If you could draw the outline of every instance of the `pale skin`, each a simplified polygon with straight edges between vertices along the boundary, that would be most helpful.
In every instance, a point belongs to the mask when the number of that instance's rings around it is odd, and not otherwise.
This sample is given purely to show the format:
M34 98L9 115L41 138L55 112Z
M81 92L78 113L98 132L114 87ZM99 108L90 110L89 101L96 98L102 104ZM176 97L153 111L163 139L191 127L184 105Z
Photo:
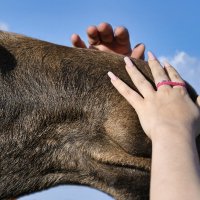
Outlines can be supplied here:
M109 71L108 75L110 76L112 84L127 101L131 104L138 114L141 124L146 134L152 141L152 159L151 176L150 199L153 200L186 200L190 199L195 200L199 199L200 195L200 168L199 159L195 142L195 138L200 132L200 95L197 99L196 104L192 102L185 88L181 86L161 86L156 92L152 86L137 69L127 57L125 58L126 66L125 67L133 82L137 87L143 97L129 87L122 81ZM97 31L99 26L88 29L88 39L90 47L105 51L118 53L136 58L143 58L142 54L144 54L144 45L138 47L136 54L134 50L130 51L130 44L129 37L126 31L123 31L126 36L125 51L120 48L118 49L119 44L116 44L116 40L110 40L113 48L107 48L111 46L104 40L99 40L101 37L101 32L98 32L98 39L96 39L97 43L92 43L91 34ZM178 73L170 64L165 63L164 69L153 54L149 51L148 56L148 62L156 84L163 80L169 80L179 82L184 82ZM86 48L79 36L73 36L71 40L75 47ZM110 29L104 22L104 30ZM113 38L113 34L111 30L109 38Z
M103 51L112 53L116 53L133 57L134 58L140 59L144 59L144 54L145 48L144 44L140 44L136 45L132 50L130 42L129 34L128 30L124 27L121 26L117 27L114 31L111 25L107 23L101 23L97 26L89 26L87 29L89 48L91 48ZM86 44L84 42L80 37L79 35L75 34L74 33L71 37L71 41L74 47L85 48L87 48Z
M131 104L138 114L142 127L147 135L152 141L152 165L151 176L150 199L153 200L198 200L200 196L200 165L195 140L196 136L200 133L200 96L198 96L196 104L191 100L185 87L179 86L172 87L168 85L160 86L156 92L153 87L137 69L128 57L125 57L126 69L133 82L136 86L142 95L141 96L122 81L111 72L107 72L113 85L118 91ZM166 63L164 69L154 55L150 52L148 52L148 62L156 84L161 81L166 79L177 82L184 82L178 73L170 64Z

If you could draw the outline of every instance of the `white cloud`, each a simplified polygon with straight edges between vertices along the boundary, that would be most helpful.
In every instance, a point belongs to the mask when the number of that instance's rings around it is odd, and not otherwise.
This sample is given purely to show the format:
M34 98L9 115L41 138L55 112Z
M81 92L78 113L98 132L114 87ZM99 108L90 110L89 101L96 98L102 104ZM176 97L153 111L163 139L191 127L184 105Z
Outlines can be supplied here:
M183 78L187 81L195 88L198 93L200 93L200 58L197 58L190 55L182 51L181 52L177 52L174 56L162 56L159 58L161 62L163 62L167 60L170 64L176 68Z
M9 27L6 23L0 22L0 30L7 31L9 30Z

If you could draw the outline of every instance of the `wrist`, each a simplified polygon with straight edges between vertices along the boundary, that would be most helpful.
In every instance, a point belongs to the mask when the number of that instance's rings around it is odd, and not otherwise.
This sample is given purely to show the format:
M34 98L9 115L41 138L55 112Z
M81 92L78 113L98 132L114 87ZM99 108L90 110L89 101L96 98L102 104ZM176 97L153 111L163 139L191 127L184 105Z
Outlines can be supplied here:
M154 133L151 136L152 143L154 143L158 141L166 141L166 142L170 140L170 141L175 140L185 140L190 141L195 140L195 136L194 132L191 128L180 126L182 127L166 127L162 126L162 127L156 129Z

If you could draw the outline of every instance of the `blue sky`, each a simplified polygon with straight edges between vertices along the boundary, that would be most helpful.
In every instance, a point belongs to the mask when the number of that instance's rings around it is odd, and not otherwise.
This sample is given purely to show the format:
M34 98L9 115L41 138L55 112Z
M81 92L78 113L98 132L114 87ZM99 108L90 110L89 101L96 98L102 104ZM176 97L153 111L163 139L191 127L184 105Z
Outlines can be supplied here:
M147 49L152 51L162 60L168 59L180 72L183 77L190 82L200 93L200 47L200 28L199 24L200 20L200 1L196 0L185 1L175 0L160 1L156 0L147 1L141 0L103 0L99 1L89 0L36 0L32 1L28 0L8 0L1 1L0 10L0 28L34 37L56 43L70 46L70 37L72 33L77 33L81 35L86 42L87 40L85 31L88 25L97 25L101 22L109 22L115 27L119 25L125 26L130 30L131 40L133 46L137 43L142 42L146 45ZM66 186L23 198L20 200L47 200L55 199L66 200L75 200L79 199L108 200L111 198L93 190L71 186Z

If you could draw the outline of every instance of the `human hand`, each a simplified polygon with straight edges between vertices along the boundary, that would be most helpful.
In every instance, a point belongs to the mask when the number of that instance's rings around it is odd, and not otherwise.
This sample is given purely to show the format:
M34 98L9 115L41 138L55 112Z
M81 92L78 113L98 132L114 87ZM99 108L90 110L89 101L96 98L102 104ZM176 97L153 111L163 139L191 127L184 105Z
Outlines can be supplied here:
M125 55L130 56L137 59L144 59L144 55L145 47L142 43L137 45L132 49L131 48L129 33L127 29L123 27L117 27L113 32L113 29L111 25L107 23L102 23L98 25L100 26L89 26L87 30L88 40L89 44L89 48L97 49L97 50ZM85 48L87 48L86 44L85 44L78 34L73 34L71 37L71 41L74 47Z
M108 72L108 74L114 87L120 92L133 107L137 113L141 124L143 129L149 138L154 139L156 135L163 132L167 132L168 134L176 132L176 130L181 130L183 134L186 133L191 133L192 136L197 136L200 132L200 96L198 96L196 104L192 101L187 92L186 88L181 86L174 86L164 85L159 87L157 91L155 91L151 84L145 78L131 61L128 57L125 57L126 69L133 82L138 89L142 96L132 89L117 77L111 72ZM184 83L183 79L182 79L178 73L170 64L166 63L164 69L159 62L152 53L148 52L148 62L156 85L160 82L164 80L171 80L171 81ZM163 131L168 130L170 131Z

